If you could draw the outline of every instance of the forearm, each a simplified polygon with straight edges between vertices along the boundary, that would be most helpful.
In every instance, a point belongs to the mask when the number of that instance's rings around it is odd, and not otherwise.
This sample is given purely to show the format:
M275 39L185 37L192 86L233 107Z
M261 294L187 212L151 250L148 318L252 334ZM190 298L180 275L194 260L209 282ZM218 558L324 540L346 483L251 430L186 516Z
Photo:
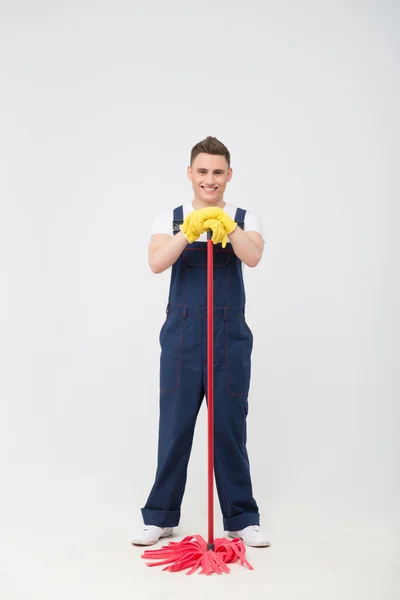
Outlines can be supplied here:
M237 257L249 267L255 267L260 261L262 257L262 250L257 243L255 243L248 234L243 231L240 227L237 227L229 236L229 240Z
M180 232L165 241L162 245L155 249L150 251L149 258L149 264L150 268L153 273L161 273L167 269L173 264L174 264L188 244L187 240L182 232Z

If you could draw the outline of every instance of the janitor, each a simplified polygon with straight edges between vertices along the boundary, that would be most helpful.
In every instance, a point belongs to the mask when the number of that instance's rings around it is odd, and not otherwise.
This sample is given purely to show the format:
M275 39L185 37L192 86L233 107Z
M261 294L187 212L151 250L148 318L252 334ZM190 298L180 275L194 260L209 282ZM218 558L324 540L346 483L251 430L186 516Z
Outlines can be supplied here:
M156 219L149 248L149 264L153 273L161 273L172 266L170 288L165 321L160 332L160 404L158 458L155 481L142 512L144 527L134 535L132 542L139 545L153 545L161 538L171 536L180 519L180 510L186 483L187 471L197 416L207 389L207 322L206 317L207 295L207 254L206 231L212 229L214 245L214 460L215 476L224 527L230 537L239 537L249 546L269 546L269 541L260 528L260 517L257 504L253 496L246 435L253 337L245 317L245 290L243 278L243 264L254 268L261 260L264 244L260 219L254 214L224 201L225 187L232 177L229 150L217 138L209 137L193 146L187 175L194 189L194 200L186 206L179 206Z

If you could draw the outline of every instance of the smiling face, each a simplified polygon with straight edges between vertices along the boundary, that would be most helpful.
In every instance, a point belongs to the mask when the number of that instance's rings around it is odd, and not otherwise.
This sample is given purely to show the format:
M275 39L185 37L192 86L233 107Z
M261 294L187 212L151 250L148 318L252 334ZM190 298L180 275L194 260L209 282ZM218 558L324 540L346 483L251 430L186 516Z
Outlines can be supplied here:
M200 152L194 160L191 166L188 167L188 177L192 184L195 195L193 203L194 208L200 208L208 206L218 206L222 207L225 205L223 197L226 185L232 178L232 169L228 167L227 159L221 155L214 155Z

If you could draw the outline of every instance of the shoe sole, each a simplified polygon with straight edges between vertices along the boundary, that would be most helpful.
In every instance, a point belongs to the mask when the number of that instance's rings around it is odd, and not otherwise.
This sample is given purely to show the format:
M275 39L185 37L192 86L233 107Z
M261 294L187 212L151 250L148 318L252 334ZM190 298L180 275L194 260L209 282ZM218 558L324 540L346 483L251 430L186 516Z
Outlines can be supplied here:
M138 540L132 540L131 543L132 545L139 546L149 546L157 544L160 539L163 538L171 537L173 535L172 531L171 533L165 533L161 535L158 539L152 542L145 542Z
M229 533L228 532L228 536L231 538L238 538L242 540L245 544L246 546L253 547L268 547L272 544L270 542L262 543L256 543L252 544L244 541L243 537L242 537L239 535L233 535Z

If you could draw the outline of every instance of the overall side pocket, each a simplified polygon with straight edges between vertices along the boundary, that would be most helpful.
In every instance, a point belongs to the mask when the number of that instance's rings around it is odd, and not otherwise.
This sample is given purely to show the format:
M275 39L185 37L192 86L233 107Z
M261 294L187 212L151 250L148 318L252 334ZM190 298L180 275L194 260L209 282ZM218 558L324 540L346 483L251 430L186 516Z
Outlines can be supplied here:
M225 354L227 391L231 396L238 397L247 396L249 392L251 372L251 356L253 344L253 335L244 318L240 317L225 321Z
M166 320L161 330L160 335L161 354L160 359L160 392L167 394L172 394L179 390L181 374L182 347L183 343L184 320L182 316L169 316Z

